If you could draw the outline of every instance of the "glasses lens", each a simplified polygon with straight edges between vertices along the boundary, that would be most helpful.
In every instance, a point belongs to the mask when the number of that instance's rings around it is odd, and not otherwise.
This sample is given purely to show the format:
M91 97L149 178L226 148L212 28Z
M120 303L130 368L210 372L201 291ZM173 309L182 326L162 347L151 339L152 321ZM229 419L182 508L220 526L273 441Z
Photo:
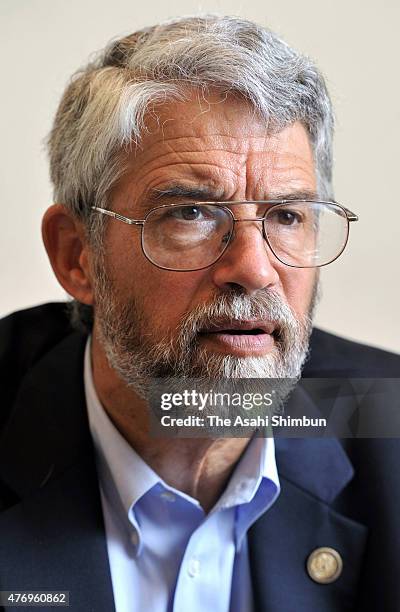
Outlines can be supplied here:
M346 246L348 235L348 221L345 211L339 206L333 203L293 201L282 205L272 207L268 212L264 221L264 230L271 248L279 260L288 265L296 267L317 267L325 265L336 259Z
M228 211L216 205L196 204L184 204L162 207L152 210L147 217L144 225L142 237L143 249L146 255L155 265L167 269L185 271L200 269L213 264L220 256L226 248L233 229L233 220Z

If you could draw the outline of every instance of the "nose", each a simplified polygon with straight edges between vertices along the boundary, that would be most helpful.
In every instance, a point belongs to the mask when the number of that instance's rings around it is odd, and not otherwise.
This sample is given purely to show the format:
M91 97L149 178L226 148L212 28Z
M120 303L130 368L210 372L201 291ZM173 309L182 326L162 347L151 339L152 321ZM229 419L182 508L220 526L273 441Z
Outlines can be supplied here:
M235 223L235 232L225 252L219 261L212 268L213 283L223 290L241 287L248 294L253 294L261 289L277 287L281 279L275 266L276 258L270 250L262 234L262 224L258 222L244 222Z

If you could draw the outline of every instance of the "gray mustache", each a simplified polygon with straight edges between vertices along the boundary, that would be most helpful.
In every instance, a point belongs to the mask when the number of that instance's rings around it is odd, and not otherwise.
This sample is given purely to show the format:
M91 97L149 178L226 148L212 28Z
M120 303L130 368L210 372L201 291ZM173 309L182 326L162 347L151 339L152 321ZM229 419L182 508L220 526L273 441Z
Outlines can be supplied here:
M201 329L215 325L228 325L234 321L238 322L253 319L259 319L273 323L277 326L279 333L279 328L289 324L298 323L292 311L284 299L275 292L270 291L264 292L254 296L225 294L218 296L210 303L200 305L191 311L184 320L182 328L183 332L192 335L197 334Z

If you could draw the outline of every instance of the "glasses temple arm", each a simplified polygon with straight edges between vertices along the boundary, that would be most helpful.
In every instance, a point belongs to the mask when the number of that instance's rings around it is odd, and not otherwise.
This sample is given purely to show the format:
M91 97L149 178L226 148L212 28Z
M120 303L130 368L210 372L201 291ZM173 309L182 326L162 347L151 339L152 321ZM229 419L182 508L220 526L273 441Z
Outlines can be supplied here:
M345 207L341 207L345 210L347 218L349 222L356 221L360 220L359 219L358 215L357 215Z
M142 220L132 219L121 215L115 212L105 209L98 207L92 206L91 209L111 217L119 220L127 224L132 225L144 225L144 220Z

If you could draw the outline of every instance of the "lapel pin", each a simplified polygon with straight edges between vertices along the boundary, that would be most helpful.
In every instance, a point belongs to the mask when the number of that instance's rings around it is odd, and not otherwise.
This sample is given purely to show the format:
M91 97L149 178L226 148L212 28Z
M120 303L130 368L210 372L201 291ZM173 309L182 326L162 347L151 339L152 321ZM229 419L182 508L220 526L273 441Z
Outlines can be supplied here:
M307 562L307 570L309 575L312 580L320 584L327 584L336 581L342 573L343 563L341 556L337 551L332 548L326 547L322 547L314 550L309 556Z

